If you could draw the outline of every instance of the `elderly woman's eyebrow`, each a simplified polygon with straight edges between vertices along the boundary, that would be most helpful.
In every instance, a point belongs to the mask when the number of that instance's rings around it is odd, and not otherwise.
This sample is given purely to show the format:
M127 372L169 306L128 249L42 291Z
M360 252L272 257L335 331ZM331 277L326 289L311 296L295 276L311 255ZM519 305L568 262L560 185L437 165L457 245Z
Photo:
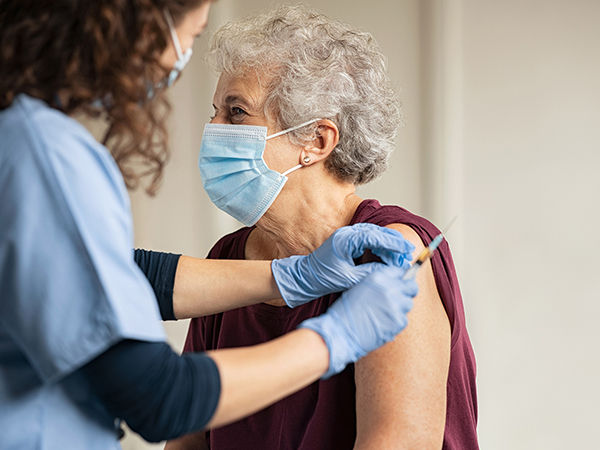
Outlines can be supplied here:
M230 105L235 103L240 104L245 107L249 109L256 110L256 105L255 107L254 103L243 97L238 95L228 95L227 97L226 95L224 102L226 105Z

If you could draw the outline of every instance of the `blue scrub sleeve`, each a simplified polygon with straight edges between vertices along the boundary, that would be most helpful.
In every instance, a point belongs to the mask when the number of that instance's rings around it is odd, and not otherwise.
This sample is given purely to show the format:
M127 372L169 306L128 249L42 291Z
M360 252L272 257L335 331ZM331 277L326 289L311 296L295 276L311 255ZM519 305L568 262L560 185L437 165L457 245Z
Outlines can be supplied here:
M150 442L158 442L178 437L191 432L202 430L211 419L217 407L220 396L220 376L215 362L205 354L191 353L179 356L165 343L125 340L118 343L79 370L94 392L112 415L125 421L131 429Z
M94 140L87 130L71 118L34 99L19 96L8 114L0 116L0 282L2 289L0 305L0 337L7 336L44 382L55 382L75 371L121 340L164 341L165 337L155 296L149 283L133 260L133 231L129 200L124 181L114 160L107 149Z
M161 316L164 321L173 320L177 320L174 313L173 302L173 292L177 267L179 259L181 255L169 253L150 251L142 249L137 249L133 252L135 261L150 283L154 291L158 304Z

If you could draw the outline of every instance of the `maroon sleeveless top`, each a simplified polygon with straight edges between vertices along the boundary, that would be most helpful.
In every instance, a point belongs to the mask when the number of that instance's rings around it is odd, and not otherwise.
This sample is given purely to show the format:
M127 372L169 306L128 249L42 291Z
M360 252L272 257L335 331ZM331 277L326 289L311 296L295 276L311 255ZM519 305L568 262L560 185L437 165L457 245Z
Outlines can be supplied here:
M356 434L354 365L349 365L343 372L326 380L320 380L263 410L242 420L207 433L209 446L214 450L230 449L261 450L341 450L354 448ZM432 259L433 274L451 326L451 350L447 389L447 413L443 449L454 450L478 449L476 430L477 410L475 375L475 359L465 324L463 304L453 262L447 242L443 241ZM328 295L294 309L261 304L191 320L184 352L195 352L252 345L271 340L295 329L305 319L322 314L335 299L336 295ZM440 231L428 221L397 206L382 206L375 200L364 200L357 209L350 224L366 222L384 226L394 223L406 224L415 231L427 246ZM210 259L244 259L246 241L253 228L243 228L220 239L208 254Z

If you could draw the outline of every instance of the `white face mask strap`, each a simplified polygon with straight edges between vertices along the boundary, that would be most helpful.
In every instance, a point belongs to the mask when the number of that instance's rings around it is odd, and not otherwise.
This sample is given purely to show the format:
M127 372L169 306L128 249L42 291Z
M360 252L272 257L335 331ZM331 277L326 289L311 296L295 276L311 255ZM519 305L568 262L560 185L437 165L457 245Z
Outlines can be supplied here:
M266 137L266 140L268 140L282 135L296 130L318 121L322 119L319 118L317 119L313 119L296 126L287 129L282 131L278 132Z
M183 58L183 53L178 36L177 36L171 14L169 13L168 9L165 9L164 12L165 19L167 23L176 52L179 61Z
M303 167L303 165L299 164L295 166L288 170L283 173L282 172L282 176L286 176L295 171Z

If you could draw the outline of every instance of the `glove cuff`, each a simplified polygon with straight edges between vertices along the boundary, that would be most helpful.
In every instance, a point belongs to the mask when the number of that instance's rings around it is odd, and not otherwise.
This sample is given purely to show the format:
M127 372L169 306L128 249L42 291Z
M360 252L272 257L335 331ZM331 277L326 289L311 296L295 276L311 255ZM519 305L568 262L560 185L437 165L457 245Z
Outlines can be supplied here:
M306 257L302 255L296 255L281 259L276 259L272 261L271 266L272 274L282 297L286 304L291 308L301 305L312 299L311 297L307 297L299 284L302 271L300 266L302 262Z
M358 359L352 356L349 350L348 339L341 330L340 325L331 315L331 311L320 316L308 319L299 324L298 328L305 328L310 329L316 332L321 336L329 350L329 366L327 372L320 378L327 379L343 370L350 363Z

